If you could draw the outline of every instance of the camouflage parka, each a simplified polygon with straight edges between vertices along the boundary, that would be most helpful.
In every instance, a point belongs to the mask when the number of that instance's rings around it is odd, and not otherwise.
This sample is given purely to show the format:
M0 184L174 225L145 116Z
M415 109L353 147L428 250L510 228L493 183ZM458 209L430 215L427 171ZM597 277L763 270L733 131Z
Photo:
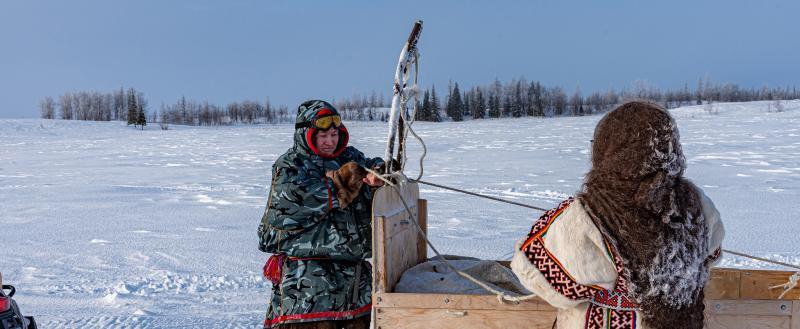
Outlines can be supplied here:
M259 249L264 252L285 255L280 283L274 286L270 306L266 316L265 329L288 323L351 319L369 314L371 306L371 269L365 259L371 257L371 192L365 183L359 196L345 209L340 208L334 185L325 175L326 171L335 170L346 163L353 161L364 167L373 168L383 163L381 158L368 159L357 148L347 146L348 134L343 124L339 126L339 144L333 156L328 158L318 155L312 142L315 135L315 127L295 129L294 145L275 162L272 169L273 176L267 208L258 230L260 241ZM307 101L298 108L296 123L308 122L321 115L339 115L330 103L319 101Z

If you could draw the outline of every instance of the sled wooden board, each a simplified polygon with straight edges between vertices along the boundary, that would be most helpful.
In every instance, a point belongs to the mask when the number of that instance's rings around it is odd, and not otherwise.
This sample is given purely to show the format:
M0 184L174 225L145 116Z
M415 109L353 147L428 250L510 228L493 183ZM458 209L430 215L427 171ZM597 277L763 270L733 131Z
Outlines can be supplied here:
M427 201L419 198L419 189L416 183L407 183L400 188L404 198L414 214L414 219L409 216L398 194L387 186L376 191L373 202L373 312L372 316L375 329L416 328L474 329L481 328L534 328L551 329L555 318L557 310L537 298L517 304L500 304L494 295L394 293L392 289L407 269L427 260L427 246L411 220L416 220L424 230L427 226ZM747 270L714 268L705 292L706 302L706 328L721 329L779 328L784 329L800 329L800 287L793 289L781 300L777 299L783 289L769 289L769 287L785 283L794 272L761 270ZM508 266L507 260L499 262ZM531 214L532 221L537 215Z

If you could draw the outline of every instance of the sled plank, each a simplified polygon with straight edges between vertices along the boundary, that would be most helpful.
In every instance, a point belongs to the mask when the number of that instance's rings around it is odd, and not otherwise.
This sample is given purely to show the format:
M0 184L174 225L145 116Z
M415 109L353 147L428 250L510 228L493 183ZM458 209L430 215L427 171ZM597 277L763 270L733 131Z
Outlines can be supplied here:
M459 329L470 328L496 328L500 329L515 328L551 329L556 315L554 311L523 311L489 310L439 309L406 308L378 308L376 316L379 324L376 328L381 329L395 329L406 328L410 329L425 328Z
M714 315L747 315L770 316L791 316L792 310L792 301L754 300L707 300L706 305L707 313Z
M419 235L415 228L411 227L412 224L405 213L400 214L384 219L383 226L385 230L386 240L385 248L386 252L386 274L385 278L386 282L386 291L391 291L406 270L418 263L417 250L417 244L408 242L413 240Z
M500 304L495 296L485 295L432 294L404 293L377 293L375 304L376 308L408 308L431 309L453 309L476 310L497 310L520 311L550 311L555 312L555 308L537 298L532 300L521 302L517 304L509 303Z
M741 283L740 290L741 294L740 299L769 299L776 300L784 290L782 288L770 289L768 287L779 285L786 283L794 272L784 271L758 270L741 270ZM783 300L795 300L800 299L800 287L796 287L784 296Z
M377 254L383 257L376 257L377 268L378 275L377 280L378 287L377 291L391 291L402 275L408 269L418 263L417 250L417 245L406 242L412 240L417 234L416 229L412 228L409 220L407 214L400 213L390 217L378 217L374 224L376 233L374 238L382 240L377 240Z
M426 204L418 200L418 186L412 182L401 187L402 199L393 188L384 187L376 191L373 201L373 240L375 263L375 292L391 292L393 288L404 272L411 267L419 263L424 256L419 255L419 244L420 236L414 222L420 219L420 205ZM413 214L414 218L410 217L402 201L405 200Z
M386 278L386 264L387 262L385 258L386 252L385 248L386 242L384 230L384 224L385 218L381 216L373 216L373 259L374 263L373 274L373 283L375 291L386 291L387 287Z
M716 268L711 271L709 280L706 286L705 295L706 300L717 299L740 299L741 271L728 269L716 269Z
M792 318L788 317L768 316L756 316L752 315L748 316L722 315L718 315L707 318L705 328L710 329L793 329L790 322Z

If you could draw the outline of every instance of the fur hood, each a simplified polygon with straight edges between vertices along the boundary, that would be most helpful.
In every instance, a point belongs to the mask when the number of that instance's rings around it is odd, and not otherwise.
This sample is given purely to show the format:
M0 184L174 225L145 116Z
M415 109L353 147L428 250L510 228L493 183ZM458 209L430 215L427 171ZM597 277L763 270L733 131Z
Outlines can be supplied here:
M295 124L300 124L306 122L310 122L315 118L322 116L333 115L340 115L331 103L319 100L311 100L303 102L298 108ZM318 128L312 127L295 128L294 139L294 146L295 152L305 155L314 155L321 156L318 151L314 142ZM335 158L346 149L349 139L349 134L344 124L342 124L338 127L339 131L339 141L336 149L331 156L325 158Z
M640 306L644 322L651 328L703 328L703 288L708 278L710 265L706 258L709 254L708 231L703 216L699 192L693 184L683 177L686 163L681 147L676 123L666 110L655 104L644 102L629 102L608 113L596 126L592 147L592 166L586 177L583 190L578 196L598 228L623 260L630 295Z

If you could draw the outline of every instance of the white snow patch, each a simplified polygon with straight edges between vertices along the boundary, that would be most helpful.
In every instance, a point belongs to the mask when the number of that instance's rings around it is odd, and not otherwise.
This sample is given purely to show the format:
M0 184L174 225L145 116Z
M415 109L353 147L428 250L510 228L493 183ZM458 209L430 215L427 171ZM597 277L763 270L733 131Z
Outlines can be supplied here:
M0 119L0 226L5 235L16 237L0 258L4 281L20 287L16 298L29 314L42 314L42 327L140 328L151 327L188 328L252 328L261 325L271 289L259 273L268 255L258 252L256 230L264 210L272 162L292 144L292 124L228 127L198 127L172 126L166 132L158 129L133 130L118 122ZM800 142L800 101L786 101L784 113L766 113L766 102L715 104L720 114L708 115L700 105L671 110L676 119L688 165L686 176L703 188L716 204L726 225L725 248L796 264L800 263L800 241L793 214L800 213ZM414 128L428 143L424 180L547 208L580 190L583 176L590 164L589 142L600 116L506 119L435 123L416 122ZM489 259L506 258L516 241L525 236L540 212L422 185L421 196L428 199L430 239L442 252ZM369 156L383 156L386 123L348 122L352 144ZM408 140L408 175L416 177L421 148L413 138ZM722 267L773 268L766 264L725 255ZM527 127L524 142L519 137L520 126ZM768 219L768 225L754 225L754 219ZM126 148L119 148L119 140L126 140Z

